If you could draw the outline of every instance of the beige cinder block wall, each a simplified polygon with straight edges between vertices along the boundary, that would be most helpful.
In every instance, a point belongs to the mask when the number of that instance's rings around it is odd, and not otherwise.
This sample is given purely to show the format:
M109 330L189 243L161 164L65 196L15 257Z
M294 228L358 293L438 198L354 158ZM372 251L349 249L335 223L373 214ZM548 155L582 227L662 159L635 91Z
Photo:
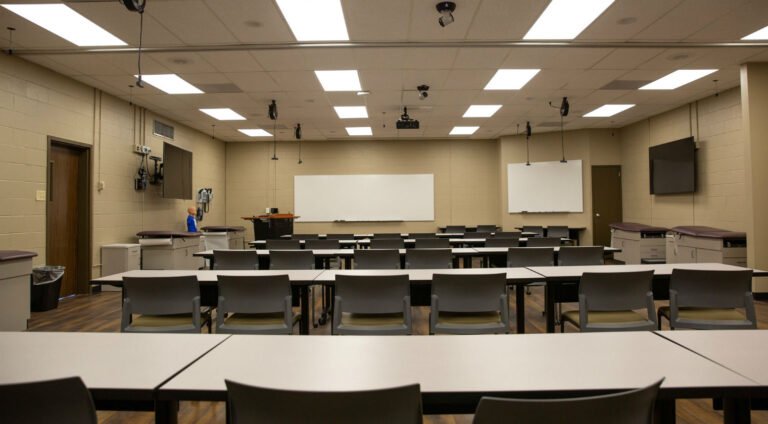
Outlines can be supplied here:
M0 199L0 249L21 249L38 252L35 264L45 264L46 201L35 201L36 190L46 190L47 136L91 145L91 165L93 213L92 252L93 276L100 275L100 245L109 243L136 242L135 233L144 229L181 229L186 215L185 210L193 201L161 199L159 187L152 186L145 192L133 191L133 178L138 167L139 157L131 152L134 143L144 142L151 147L154 155L162 156L162 139L152 135L152 120L156 118L176 127L175 145L193 151L193 188L213 187L215 196L211 209L203 224L223 224L225 216L225 144L206 135L168 120L47 69L15 57L0 54ZM98 181L105 182L105 190L97 190ZM144 125L139 119L145 114Z
M564 138L566 160L582 160L583 205L585 210L581 213L508 213L507 163L526 163L526 144L524 135L504 137L500 140L500 153L498 161L500 172L500 209L501 221L505 229L510 230L523 225L567 225L571 227L585 227L586 231L581 236L581 244L592 244L592 210L591 167L597 165L620 165L620 148L617 130L601 129L598 130L565 131ZM559 131L533 135L529 142L530 162L559 161L562 157L561 140Z
M624 217L626 221L669 227L684 225L704 225L738 231L746 231L745 145L743 137L740 94L739 89L735 88L661 114L620 129ZM692 135L696 138L699 149L697 153L697 192L693 194L667 195L651 195L649 185L648 147L687 137Z
M227 225L247 225L249 238L253 236L250 222L244 221L240 217L263 213L266 207L278 207L281 212L294 212L293 181L295 175L380 174L402 174L429 173L435 175L435 221L391 223L296 223L294 230L298 233L350 233L376 231L381 232L429 232L447 224L463 224L470 225L499 223L499 184L498 149L497 140L352 140L334 141L305 141L302 146L303 164L298 165L298 144L293 141L279 141L277 149L279 160L272 161L272 142L227 143Z

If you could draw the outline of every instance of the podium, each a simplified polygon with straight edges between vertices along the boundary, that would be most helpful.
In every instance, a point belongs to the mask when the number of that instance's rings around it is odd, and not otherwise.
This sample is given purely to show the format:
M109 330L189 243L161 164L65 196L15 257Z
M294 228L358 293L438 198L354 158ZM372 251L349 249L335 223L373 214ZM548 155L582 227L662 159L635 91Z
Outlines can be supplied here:
M277 239L284 235L291 235L293 232L293 220L298 217L292 214L266 214L262 215L249 217L242 217L242 219L252 221L254 230L254 240Z

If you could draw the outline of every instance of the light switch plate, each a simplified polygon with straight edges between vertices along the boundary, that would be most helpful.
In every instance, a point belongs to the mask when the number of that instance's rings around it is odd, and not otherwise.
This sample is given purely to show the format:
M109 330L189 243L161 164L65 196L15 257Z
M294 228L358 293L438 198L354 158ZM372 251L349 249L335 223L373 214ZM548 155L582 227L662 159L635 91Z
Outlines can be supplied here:
M46 199L46 191L44 190L37 190L36 193L36 201L45 201Z

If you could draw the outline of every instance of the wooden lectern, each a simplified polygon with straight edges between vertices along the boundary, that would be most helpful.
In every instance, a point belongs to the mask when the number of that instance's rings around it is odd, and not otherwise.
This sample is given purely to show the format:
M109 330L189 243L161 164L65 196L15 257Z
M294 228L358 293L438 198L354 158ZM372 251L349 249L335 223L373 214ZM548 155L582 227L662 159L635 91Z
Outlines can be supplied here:
M252 221L254 230L254 240L277 239L284 235L291 235L293 232L293 220L298 217L292 214L265 214L260 216L242 217L242 219Z

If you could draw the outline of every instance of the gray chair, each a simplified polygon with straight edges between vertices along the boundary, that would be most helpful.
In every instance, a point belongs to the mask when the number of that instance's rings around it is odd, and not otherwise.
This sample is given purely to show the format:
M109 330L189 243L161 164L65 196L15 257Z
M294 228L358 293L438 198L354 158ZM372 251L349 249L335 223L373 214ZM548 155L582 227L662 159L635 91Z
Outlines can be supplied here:
M485 247L519 247L519 240L514 238L488 238L485 242Z
M291 237L292 240L304 240L319 239L319 235L317 234L293 234Z
M465 275L433 274L430 319L430 334L480 334L509 333L509 319L506 289L506 273L493 274Z
M301 239L294 239L290 240L284 239L271 239L266 241L266 250L297 250L301 249Z
M561 332L564 332L565 323L569 322L584 332L613 331L653 331L657 325L652 289L653 271L604 273L584 273L581 278L579 289L579 310L564 312L561 317ZM635 311L645 309L645 315Z
M544 237L544 230L542 226L534 226L528 225L522 227L522 232L528 232L537 234L533 237Z
M437 237L436 233L409 233L409 238L416 239L420 239L427 238L432 239Z
M489 232L482 232L476 231L478 232L465 232L463 238L468 239L486 239L491 238L491 233Z
M341 249L339 239L319 239L315 240L305 240L305 250L330 249Z
M550 247L535 248L527 247L517 247L515 248L509 248L507 256L507 267L523 267L546 266L555 266L554 259L554 249Z
M685 328L694 329L757 329L757 322L752 291L752 270L716 271L673 269L670 281L670 307L660 307L658 312L659 328L661 330L661 317L668 318L671 329Z
M292 312L291 284L288 275L260 276L236 276L218 275L218 282L219 295L218 300L216 323L216 332L231 334L291 334L293 325L300 317Z
M270 269L275 270L305 270L314 269L315 263L313 252L310 250L269 250L269 257Z
M633 424L653 424L654 406L659 389L664 379L647 387L605 395L575 398L555 399L523 399L484 397L480 400L473 419L473 424L504 424L508 423L523 424L595 424L610 423Z
M557 265L560 266L598 265L604 265L604 246L564 246L559 249L558 256Z
M337 275L335 282L335 295L333 311L333 334L344 335L409 335L412 331L412 326L410 292L410 283L407 275L378 276L365 276Z
M452 254L451 249L407 249L405 257L405 269L448 269L452 268Z
M424 238L422 239L415 239L415 248L451 248L449 239L445 238Z
M500 231L494 233L494 238L508 238L517 239L521 238L521 232L519 231Z
M526 242L526 246L531 247L556 247L561 245L561 238L537 237L529 237Z
M0 417L4 424L54 423L59 424L94 424L98 422L94 405L90 393L79 376L53 380L29 382L0 385Z
M360 423L389 423L422 424L422 415L420 385L416 384L399 387L349 392L330 391L320 392L294 391L256 387L225 380L227 390L228 422L232 424L259 423L309 423L313 422L345 424Z
M476 230L478 232L483 232L494 233L499 228L494 224L490 225L477 225Z
M359 249L354 251L354 269L400 269L400 255L398 250L392 249Z
M201 310L199 285L196 276L157 277L123 277L123 284L124 292L121 325L121 332L159 333L163 332L180 333L199 333L203 322L210 322L208 312Z
M402 237L401 233L374 233L373 236L374 239L402 239Z
M214 250L213 253L214 265L214 269L219 270L251 270L258 269L259 265L259 258L256 250Z
M333 234L327 234L326 237L327 240L354 240L354 234L345 234L335 233Z
M547 237L556 238L570 238L569 227L567 226L548 226L546 233Z
M445 229L444 233L465 233L466 231L466 226L464 225L447 225Z
M375 238L371 240L370 247L372 249L401 249L405 248L405 244L403 238L387 238L379 239Z

